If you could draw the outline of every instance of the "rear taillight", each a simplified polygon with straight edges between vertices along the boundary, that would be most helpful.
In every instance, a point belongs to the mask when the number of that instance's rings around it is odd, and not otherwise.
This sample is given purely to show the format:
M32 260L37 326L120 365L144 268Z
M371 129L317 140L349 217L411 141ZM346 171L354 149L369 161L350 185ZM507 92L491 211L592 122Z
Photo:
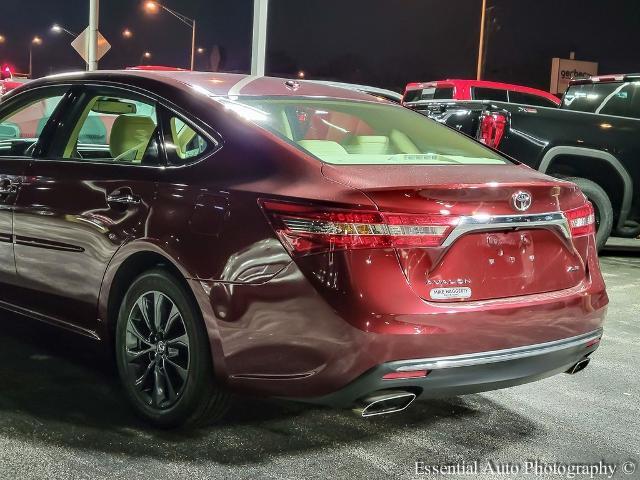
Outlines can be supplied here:
M440 245L459 221L456 217L437 215L381 213L376 211L324 208L288 203L269 201L263 201L261 204L282 243L292 254L301 255L337 250L393 248L434 247Z
M487 146L497 149L504 135L508 118L504 114L496 113L483 113L480 119L480 127L478 135L478 139Z
M564 212L569 222L572 237L580 237L596 233L595 216L591 203L588 203L576 209L569 210Z

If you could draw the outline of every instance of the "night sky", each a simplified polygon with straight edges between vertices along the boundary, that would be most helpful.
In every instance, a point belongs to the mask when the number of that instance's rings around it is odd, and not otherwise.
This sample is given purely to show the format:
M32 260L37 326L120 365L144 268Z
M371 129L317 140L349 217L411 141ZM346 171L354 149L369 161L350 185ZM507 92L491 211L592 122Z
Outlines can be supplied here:
M409 81L475 76L481 0L271 0L267 68L268 74L293 75L301 69L310 77L365 83L399 90ZM636 35L640 28L640 0L489 0L492 12L485 78L534 86L548 90L551 58L555 56L568 57L570 51L575 51L577 59L600 62L600 73L640 72L640 57ZM34 50L34 70L36 75L83 68L82 60L69 45L70 37L48 32L52 23L56 22L79 33L87 24L89 0L2 0L0 11L0 33L6 37L5 45L0 45L0 61L15 64L22 72L27 70L29 41L35 34L42 36L45 43ZM114 47L101 61L100 68L119 68L141 63L141 55L147 49L154 55L150 63L187 67L190 44L190 30L165 12L151 17L143 12L140 0L101 0L101 30ZM216 44L222 52L221 71L248 71L250 61L252 0L165 0L166 5L198 20L199 28L197 44L209 50L198 57L198 69L210 69L209 51ZM120 31L127 26L135 33L133 39L124 41Z

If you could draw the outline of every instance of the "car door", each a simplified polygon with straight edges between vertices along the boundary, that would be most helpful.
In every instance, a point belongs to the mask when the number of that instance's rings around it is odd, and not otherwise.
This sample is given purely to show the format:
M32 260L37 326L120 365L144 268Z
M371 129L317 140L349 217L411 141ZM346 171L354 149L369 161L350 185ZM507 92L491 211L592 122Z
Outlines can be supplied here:
M35 146L50 115L58 106L69 87L54 87L28 91L14 97L0 107L0 301L7 306L15 306L20 296L14 258L14 244L13 225L14 207L27 171Z
M146 237L145 226L155 194L158 168L165 162L157 118L157 106L154 100L121 88L93 86L76 89L68 115L59 128L47 150L30 164L15 206L14 233L16 267L26 302L31 302L37 313L90 335L98 330L97 303L103 277L110 260L121 245L134 239Z

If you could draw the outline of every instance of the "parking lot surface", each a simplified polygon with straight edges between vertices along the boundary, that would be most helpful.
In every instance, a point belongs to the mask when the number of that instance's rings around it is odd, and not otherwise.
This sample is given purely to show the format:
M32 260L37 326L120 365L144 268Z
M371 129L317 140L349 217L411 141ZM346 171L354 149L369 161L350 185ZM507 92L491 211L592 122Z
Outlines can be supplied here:
M551 474L527 475L522 472L528 460L546 464L595 463L600 461L618 466L614 478L640 478L640 472L627 476L620 470L625 461L640 462L640 259L638 255L618 256L610 252L600 259L611 299L604 338L588 369L574 376L561 375L531 384L500 391L416 403L403 413L361 420L354 413L272 400L238 399L225 423L186 433L151 430L137 420L131 413L119 389L114 369L97 351L91 342L9 313L1 313L0 356L0 479L153 479L258 478L262 479L317 478L416 478L416 460L428 465L487 463L520 465L521 471L503 478L567 478ZM471 478L450 474L445 478Z

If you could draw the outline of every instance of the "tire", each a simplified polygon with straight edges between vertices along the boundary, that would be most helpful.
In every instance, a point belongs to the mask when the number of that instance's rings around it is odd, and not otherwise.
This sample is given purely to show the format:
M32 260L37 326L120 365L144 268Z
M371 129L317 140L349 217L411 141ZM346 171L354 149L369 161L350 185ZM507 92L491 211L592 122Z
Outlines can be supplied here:
M201 314L188 292L174 276L162 269L154 269L142 274L134 280L124 297L119 310L116 331L115 352L119 375L126 395L134 410L145 420L160 428L188 427L199 426L221 418L226 412L228 405L228 394L215 384L208 337Z
M605 245L611 233L613 226L613 221L614 217L612 205L608 195L597 183L587 179L579 177L569 177L565 179L578 185L582 191L593 205L595 210L597 226L596 240L598 250L601 250Z

